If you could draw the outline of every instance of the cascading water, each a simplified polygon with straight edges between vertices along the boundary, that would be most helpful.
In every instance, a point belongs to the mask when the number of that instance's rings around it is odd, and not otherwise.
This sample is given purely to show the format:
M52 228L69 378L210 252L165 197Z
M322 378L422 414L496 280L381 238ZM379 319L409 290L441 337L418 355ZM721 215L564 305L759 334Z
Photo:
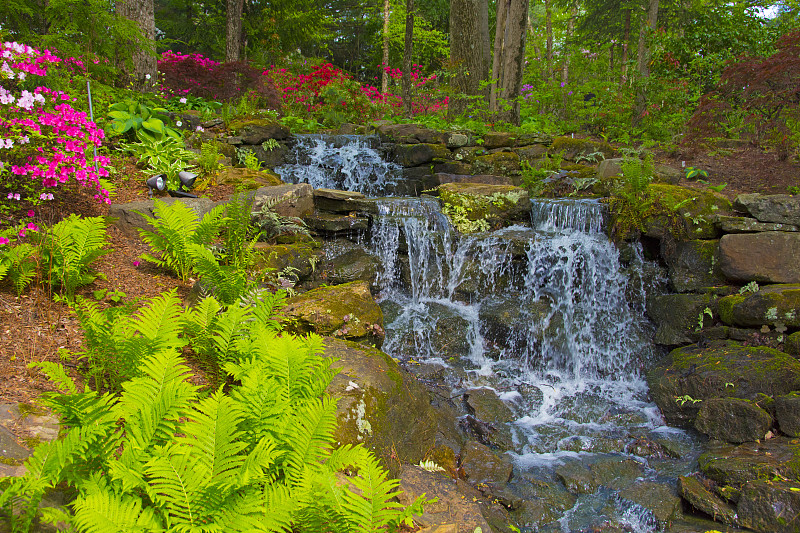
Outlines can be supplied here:
M274 169L286 183L308 183L315 188L330 188L361 192L368 195L382 195L388 186L394 183L397 166L387 162L376 149L380 142L378 138L352 135L295 135L296 143L286 158L289 162Z
M596 201L536 201L532 207L533 230L518 226L491 233L457 238L433 199L384 200L372 234L373 249L384 265L380 298L387 334L383 350L402 360L442 365L450 370L450 384L455 390L490 386L515 409L513 458L518 472L553 481L555 467L573 461L592 462L626 457L625 441L637 437L675 431L663 426L657 408L646 401L647 391L641 372L643 362L654 356L650 328L644 317L643 262L640 250L632 249L627 266L621 263L619 252L603 232L604 207ZM655 531L657 525L652 513L607 489L583 497L560 518L560 531L578 531L597 523L601 508L614 515L614 520L638 531ZM638 459L643 465L644 477L656 479L660 474L643 459ZM681 433L673 438L686 440Z

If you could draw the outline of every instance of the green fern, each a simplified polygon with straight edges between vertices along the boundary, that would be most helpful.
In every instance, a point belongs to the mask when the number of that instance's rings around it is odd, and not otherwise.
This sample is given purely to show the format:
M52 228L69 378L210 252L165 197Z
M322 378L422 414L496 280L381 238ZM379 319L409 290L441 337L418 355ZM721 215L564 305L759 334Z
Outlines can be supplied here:
M37 272L37 259L35 254L36 248L28 243L19 243L14 246L0 248L0 282L6 277L11 281L18 296L22 294L25 289L35 277Z
M223 206L216 206L199 220L196 213L182 202L174 201L171 205L155 199L153 210L155 218L139 212L154 230L138 229L143 241L149 245L154 252L159 253L159 258L146 253L140 257L145 260L174 271L182 281L186 281L193 269L193 259L188 250L190 244L209 245L217 235L223 222Z
M221 232L225 263L237 269L245 269L252 263L253 247L255 243L259 238L261 233L251 223L254 199L253 193L238 192L225 204L225 215L226 219Z
M111 252L103 248L107 245L106 236L106 224L102 217L91 217L85 218L72 214L46 231L31 234L33 240L38 243L43 271L49 273L51 286L60 287L66 299L71 299L76 288L94 281L96 276L90 269L92 263L102 256Z
M222 265L210 250L198 244L191 243L187 244L187 252L192 261L194 269L208 292L212 294L225 306L236 302L249 290L255 287L253 283L249 282L242 266L228 265Z

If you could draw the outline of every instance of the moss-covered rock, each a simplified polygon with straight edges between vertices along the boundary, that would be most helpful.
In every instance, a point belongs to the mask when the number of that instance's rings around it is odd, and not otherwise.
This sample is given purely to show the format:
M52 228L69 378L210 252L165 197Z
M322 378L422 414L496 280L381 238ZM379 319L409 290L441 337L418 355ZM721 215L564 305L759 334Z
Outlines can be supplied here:
M485 225L473 229L487 230L493 227L500 227L510 225L516 221L529 219L530 205L530 199L527 191L519 187L504 185L494 185L467 183L445 183L438 188L439 196L443 206L443 211L448 214L455 226L462 231L466 228L458 223L462 220L472 222L485 221Z
M391 154L391 159L398 164L404 167L414 167L430 163L436 159L445 160L450 158L450 152L444 145L438 144L398 144L393 147Z
M270 171L261 171L244 168L238 168L226 167L218 173L215 179L218 184L225 185L232 185L244 189L256 189L260 187L265 187L281 185L283 183L280 176Z
M488 132L483 137L483 147L487 149L492 149L504 147L513 147L516 143L516 135L509 132Z
M599 152L603 154L604 158L611 158L614 154L614 149L607 142L584 139L577 139L566 136L554 138L548 152L556 154L563 152L564 159L574 161L580 156L587 156Z
M701 471L707 476L722 485L738 488L751 481L760 480L766 481L773 480L776 476L795 481L800 480L800 440L779 437L759 442L749 442L737 446L715 442L711 442L707 451L700 455L698 461Z
M731 525L737 524L737 516L735 508L716 494L712 492L695 476L682 476L678 478L678 488L681 495L693 508L706 514L712 517L716 520Z
M775 415L781 432L792 437L800 437L800 392L795 392L791 394L776 397L774 403Z
M510 458L506 455L497 454L486 445L473 441L468 441L461 450L461 456L460 467L473 485L486 484L494 488L501 488L510 480L513 468Z
M476 156L472 162L470 174L487 174L511 176L519 175L521 169L519 156L513 152L502 151L483 155Z
M711 438L737 444L762 439L772 425L772 417L760 407L749 401L736 398L712 398L701 402L695 424L695 428Z
M716 223L723 233L751 233L767 231L786 231L793 232L800 231L800 226L777 223L770 223L760 222L753 218L747 217L725 216L719 216Z
M754 293L727 296L720 299L719 304L719 311L721 320L728 324L740 326L751 327L781 323L789 327L800 327L800 284L782 284L762 287Z
M375 130L383 143L404 143L408 144L421 143L440 143L444 139L441 133L418 124L405 124L381 123L375 125Z
M739 521L741 525L759 532L770 533L795 533L800 531L800 483L781 481L755 481L746 484L742 489L741 496L738 506Z
M460 449L462 442L456 427L456 414L445 405L435 405L428 390L412 376L400 368L396 362L379 350L339 339L326 338L325 356L334 359L333 367L339 371L326 391L333 396L340 398L337 408L338 425L333 437L338 444L363 444L376 453L395 476L402 463L416 464L423 460L433 459L450 472L455 472L454 451ZM451 450L446 454L442 448Z
M679 242L669 249L662 245L662 256L667 264L669 271L670 286L677 292L688 292L699 291L704 288L722 285L726 282L717 265L718 240L691 240Z
M652 296L647 299L647 314L655 323L657 327L654 340L657 344L672 346L686 344L696 341L696 331L699 327L699 316L703 316L705 321L711 320L704 311L708 308L714 316L717 308L717 298L710 294L669 294Z
M651 184L648 188L648 193L659 208L645 223L644 232L647 236L661 238L667 233L671 233L678 238L703 239L712 239L718 237L718 230L715 224L716 215L729 213L731 209L731 202L724 197L707 189L696 189L664 184Z
M796 195L776 195L744 194L738 196L735 201L736 208L747 212L759 221L786 224L798 226L800 223L800 196Z
M317 213L304 218L310 229L318 234L322 234L326 236L332 236L355 233L363 233L369 228L369 218L355 215L341 215L326 213Z
M255 248L257 252L256 266L259 270L270 269L278 273L282 271L296 275L299 281L303 281L309 278L314 271L316 263L320 260L322 255L319 244L313 241L288 244L278 244L256 243Z
M730 234L722 237L719 244L719 255L721 272L728 278L735 281L753 281L769 283L800 283L800 233L791 233L775 231L750 234Z
M681 516L681 500L674 488L663 483L648 481L638 481L620 491L620 497L633 502L649 510L656 519L660 527L665 529L673 520Z
M254 192L253 213L270 210L282 216L301 218L310 214L314 211L313 189L308 183L289 184L261 187Z
M785 394L800 389L800 362L783 352L765 347L746 347L732 341L714 341L703 347L692 345L673 350L648 372L647 379L652 397L670 424L688 424L694 420L703 400L722 397L733 397L756 401L760 392L769 396Z
M368 282L359 281L341 285L319 288L288 299L287 304L282 311L284 328L290 333L297 334L314 333L374 343L379 346L383 338L383 313L372 297Z
M582 461L569 461L555 469L556 476L560 479L569 492L576 494L593 494L598 488L598 484L596 478L589 468L584 465Z
M290 137L290 133L289 129L273 119L259 118L248 118L244 119L238 119L231 122L229 128L234 134L239 136L244 144L253 145L259 145L268 139L285 140Z
M798 331L789 335L785 337L784 344L784 351L795 358L800 359L800 331Z

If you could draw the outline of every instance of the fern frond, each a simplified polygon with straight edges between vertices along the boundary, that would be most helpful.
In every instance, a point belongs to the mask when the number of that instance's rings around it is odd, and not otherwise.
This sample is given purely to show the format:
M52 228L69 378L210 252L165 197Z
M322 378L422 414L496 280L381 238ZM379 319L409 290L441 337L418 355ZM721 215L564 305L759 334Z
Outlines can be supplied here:
M288 469L287 474L290 480L297 481L302 475L305 468L316 469L323 458L327 456L332 445L333 433L336 428L336 401L328 396L305 403L302 409L298 410L289 434L294 436L291 440L291 448L284 457L284 462Z
M108 490L95 492L79 498L74 502L73 506L75 513L73 521L79 530L86 533L143 533L163 530L163 525L151 508L142 506L142 498L116 494Z
M387 479L387 473L378 462L368 451L364 450L357 465L358 469L358 474L348 479L356 490L346 490L343 494L343 508L348 512L344 515L353 525L355 531L370 532L383 531L385 527L396 520L400 514L403 506L394 500L400 493L397 489L399 481L392 479Z
M176 295L176 290L172 289L155 297L137 313L131 317L131 322L135 327L138 333L150 341L150 351L156 351L179 348L187 344L178 337L182 328L182 320L183 310L180 299Z
M204 215L194 230L194 233L191 239L191 243L202 245L208 245L218 236L220 229L225 220L224 215L225 208L222 204L213 208Z
M153 458L146 463L146 473L150 480L148 494L157 503L167 509L171 517L170 522L174 525L176 521L183 524L197 527L201 526L204 513L196 496L198 492L202 487L202 477L197 475L195 469L196 459L187 454L181 453L171 454L167 453Z
M28 368L36 368L46 375L48 379L62 389L66 389L69 394L77 394L78 392L77 386L72 378L69 377L62 365L54 362L41 361L28 364Z
M176 201L169 205L159 200L155 200L153 209L154 217L138 212L155 231L138 228L142 240L160 255L160 259L146 254L142 258L173 270L184 282L191 272L191 258L187 255L186 247L189 242L194 242L194 235L199 225L197 214L182 202Z
M245 273L243 269L231 266L222 266L212 252L203 246L189 243L187 250L193 261L194 269L204 283L210 286L211 291L223 305L230 305L236 302L246 291L249 284Z

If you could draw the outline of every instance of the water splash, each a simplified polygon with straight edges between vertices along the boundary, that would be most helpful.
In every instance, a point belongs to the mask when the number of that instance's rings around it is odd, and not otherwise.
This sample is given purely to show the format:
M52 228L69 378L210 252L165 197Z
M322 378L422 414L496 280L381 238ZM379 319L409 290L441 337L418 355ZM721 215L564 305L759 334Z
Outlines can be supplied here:
M359 192L376 197L383 194L389 186L395 184L399 169L397 165L385 161L377 148L380 143L377 137L349 135L331 135L310 134L295 136L296 142L287 156L288 163L275 168L275 172L279 174L284 181L292 183L308 183L315 188L329 188Z

